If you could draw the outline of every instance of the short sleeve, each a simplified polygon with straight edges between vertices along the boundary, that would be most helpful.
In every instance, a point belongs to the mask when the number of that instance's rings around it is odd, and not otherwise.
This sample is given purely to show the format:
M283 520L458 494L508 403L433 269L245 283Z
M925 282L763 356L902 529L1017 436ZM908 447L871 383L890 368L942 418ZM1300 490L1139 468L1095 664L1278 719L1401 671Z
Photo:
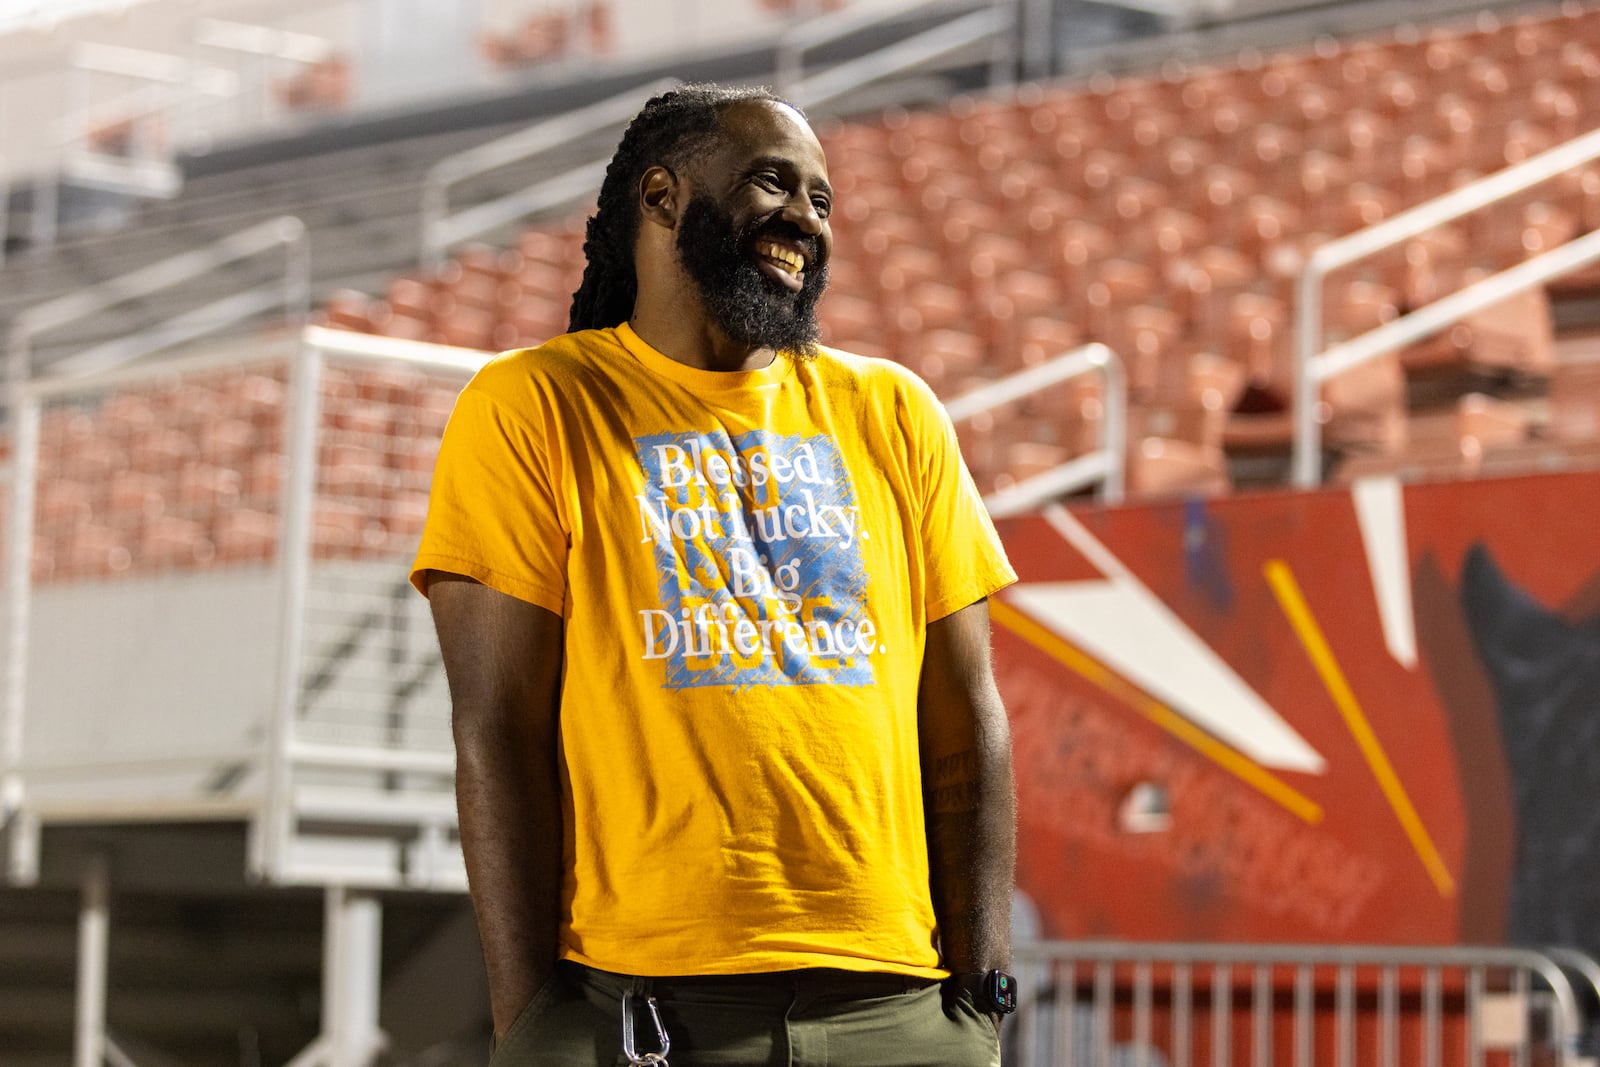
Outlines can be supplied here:
M954 427L944 409L920 381L911 399L919 409L911 420L924 476L920 533L926 573L925 611L929 622L939 619L989 596L1017 580L977 488L960 453Z
M434 473L426 523L410 580L426 596L426 571L437 570L464 575L504 593L559 614L563 613L569 543L546 447L524 423L487 393L470 385L459 398L446 427Z

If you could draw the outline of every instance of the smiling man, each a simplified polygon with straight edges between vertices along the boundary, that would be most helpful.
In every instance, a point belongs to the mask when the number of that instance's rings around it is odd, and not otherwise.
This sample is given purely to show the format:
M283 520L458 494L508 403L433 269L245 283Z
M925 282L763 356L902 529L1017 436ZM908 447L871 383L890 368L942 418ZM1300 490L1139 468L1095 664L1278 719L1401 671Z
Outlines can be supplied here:
M798 110L762 91L690 85L651 100L630 125L609 167L586 239L587 271L573 301L569 334L496 358L464 389L444 437L414 583L430 597L452 696L462 842L489 975L498 1064L766 1064L930 1067L998 1064L997 1018L1015 1002L1007 967L1015 820L1007 725L989 666L987 597L1015 579L959 455L951 425L925 385L901 367L820 346L815 310L826 283L833 195L821 146Z

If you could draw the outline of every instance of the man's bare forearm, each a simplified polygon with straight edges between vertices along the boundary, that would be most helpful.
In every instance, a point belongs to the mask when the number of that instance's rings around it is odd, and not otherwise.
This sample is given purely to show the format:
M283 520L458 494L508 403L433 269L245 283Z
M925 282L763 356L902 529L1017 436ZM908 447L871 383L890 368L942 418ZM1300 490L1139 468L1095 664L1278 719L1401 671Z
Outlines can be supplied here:
M456 790L461 837L470 888L487 970L495 1032L501 1035L552 973L558 953L563 848L559 786L554 766L533 775L524 757L528 741L511 730L476 729L465 739L458 728Z
M1015 808L1009 725L990 666L988 606L982 601L929 625L919 696L919 736L932 897L944 966L955 972L979 972L1010 965L1010 902L1015 862Z
M487 969L496 1032L502 1034L552 972L557 957L563 858L563 837L558 762L562 622L557 614L497 592L461 576L431 572L428 588L452 701L452 727L457 755L456 793L462 846Z
M978 972L1010 966L1010 903L1015 861L1014 802L1009 740L1003 735L982 737L981 745L934 759L925 771L925 800L932 897L939 929L944 966L955 972Z

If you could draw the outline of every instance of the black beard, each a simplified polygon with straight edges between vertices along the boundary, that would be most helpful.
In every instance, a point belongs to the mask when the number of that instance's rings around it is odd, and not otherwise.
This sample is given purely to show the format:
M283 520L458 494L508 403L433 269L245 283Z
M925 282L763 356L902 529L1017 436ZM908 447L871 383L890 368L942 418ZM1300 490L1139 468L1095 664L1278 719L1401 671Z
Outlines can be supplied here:
M738 233L732 215L705 193L691 198L680 219L676 241L679 259L698 289L703 304L715 324L734 342L756 348L771 348L801 360L815 357L820 334L815 309L827 283L827 264L818 262L818 242L793 224L774 218L752 223ZM753 245L760 235L796 242L806 249L811 266L806 270L801 290L795 293L759 270L754 259Z

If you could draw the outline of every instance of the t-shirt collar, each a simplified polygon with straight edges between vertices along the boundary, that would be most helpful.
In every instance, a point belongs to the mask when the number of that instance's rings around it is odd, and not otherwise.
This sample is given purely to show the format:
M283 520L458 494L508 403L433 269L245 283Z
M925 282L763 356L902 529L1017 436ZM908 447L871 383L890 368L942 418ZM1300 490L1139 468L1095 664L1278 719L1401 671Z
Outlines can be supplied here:
M714 371L688 366L659 352L638 336L629 323L624 322L615 329L618 342L650 372L674 381L688 388L701 391L750 389L779 383L789 375L792 369L792 359L779 352L767 367L744 371Z

